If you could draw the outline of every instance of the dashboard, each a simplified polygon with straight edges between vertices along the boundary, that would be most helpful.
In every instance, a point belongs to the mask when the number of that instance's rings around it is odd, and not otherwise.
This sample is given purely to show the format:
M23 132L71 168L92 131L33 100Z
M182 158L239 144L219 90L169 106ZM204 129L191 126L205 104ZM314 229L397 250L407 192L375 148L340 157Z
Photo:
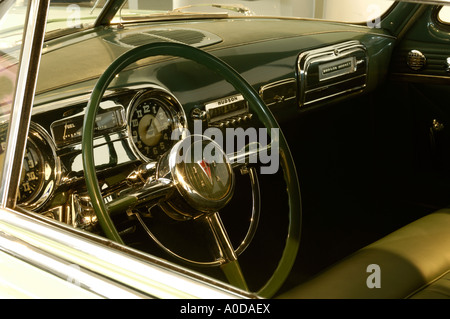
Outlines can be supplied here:
M207 127L213 127L224 130L231 127L248 127L254 125L253 116L248 111L247 102L238 94L207 102L192 109L187 115L183 106L174 95L166 89L156 85L138 85L140 86L114 89L107 92L100 104L94 127L94 145L95 163L100 183L106 195L116 197L122 191L134 183L129 175L136 171L142 163L156 163L186 132L193 121L199 120ZM91 229L98 223L95 214L90 207L90 201L85 190L82 157L82 135L84 115L88 96L84 95L35 107L32 118L19 192L18 205L37 212L42 212L46 216L77 227ZM6 139L6 126L1 136L3 143ZM146 182L143 177L139 182ZM85 216L79 216L82 211Z
M35 108L31 123L21 177L19 196L17 202L20 206L36 211L44 211L47 216L78 227L91 226L95 223L95 215L81 218L74 216L89 204L83 184L84 180L82 160L82 134L84 114L87 101L86 96L73 99L63 100ZM107 179L114 175L127 175L136 167L137 163L156 161L175 144L172 133L185 130L187 121L183 108L174 96L162 88L154 86L148 86L144 88L128 88L108 92L100 105L100 110L96 116L94 129L96 166L102 179L103 187L108 187L116 183ZM6 125L0 134L2 146L6 144Z
M224 83L211 76L211 82L206 82L201 70L182 61L173 64L170 60L131 70L125 77L130 79L111 88L106 92L100 104L94 127L94 155L97 174L106 201L119 196L120 192L135 183L130 176L144 164L155 163L170 150L179 138L194 128L193 121L200 121L204 128L216 128L224 131L229 128L240 128L257 127L261 125L250 111L246 100L232 89L223 89ZM89 93L70 94L63 98L43 102L34 107L19 191L18 204L23 207L76 227L91 229L97 222L87 194L84 179L82 156L82 129ZM262 71L260 75L271 79L255 82L254 86L260 96L280 121L285 117L296 116L301 113L330 102L367 91L372 87L369 60L371 47L358 40L347 40L332 44L324 44L292 53L287 63L291 69L281 78ZM159 81L168 76L168 71L178 72L187 89ZM158 73L153 82L141 81L156 64ZM6 129L0 135L2 146L6 138ZM380 44L391 40L379 36ZM177 78L169 77L169 81L176 82ZM131 77L139 73L138 81ZM186 76L191 74L195 75L190 79ZM140 182L146 182L143 176Z

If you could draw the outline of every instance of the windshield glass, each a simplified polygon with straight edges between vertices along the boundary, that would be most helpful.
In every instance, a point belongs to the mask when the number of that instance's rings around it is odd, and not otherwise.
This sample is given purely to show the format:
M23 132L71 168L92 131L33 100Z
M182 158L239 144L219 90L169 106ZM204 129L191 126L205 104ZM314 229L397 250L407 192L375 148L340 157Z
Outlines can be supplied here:
M46 33L63 30L74 30L87 27L92 26L103 9L104 5L108 1L104 0L90 1L76 0L72 1L64 0L51 0L48 15Z
M15 85L18 69L18 58L20 51L27 9L23 1L16 1L11 0L0 3L0 89L0 115L1 123L5 122L6 115L10 113Z
M96 20L107 0L89 1L81 1L51 0L50 5L46 30L47 33L64 30L69 31L91 26ZM29 1L21 0L7 0L0 3L0 14L5 13L0 21L0 44L2 48L6 47L11 48L20 44L22 37L23 23L26 13L26 5Z
M227 16L266 16L289 17L322 19L358 23L375 21L395 3L391 0L257 0L230 0L226 1L182 0L163 1L149 0L111 0L118 5L108 6L111 10L117 10L116 16L112 19L111 23L120 23L147 18L167 19L202 15ZM92 26L108 2L107 0L95 0L91 1L81 0L51 0L46 31L48 36L59 36ZM22 22L26 13L25 6L26 0L6 0L1 3L2 10L8 13L0 21L1 32L0 43L2 47L15 47L21 40ZM115 9L120 6L120 10Z
M28 1L12 0L0 1L0 175L2 178L5 155L7 148L7 133L9 120L11 113L19 70L19 56L22 44L27 15L27 7ZM2 182L2 187L5 185Z
M178 15L199 14L217 14L221 13L230 16L266 16L311 18L342 21L356 23L371 21L378 18L391 7L394 1L390 0L279 0L260 0L256 1L248 0L244 1L234 0L222 1L186 0L160 1L136 0L128 0L120 11L116 17L115 22L122 22L134 18L151 15L170 15L174 16Z

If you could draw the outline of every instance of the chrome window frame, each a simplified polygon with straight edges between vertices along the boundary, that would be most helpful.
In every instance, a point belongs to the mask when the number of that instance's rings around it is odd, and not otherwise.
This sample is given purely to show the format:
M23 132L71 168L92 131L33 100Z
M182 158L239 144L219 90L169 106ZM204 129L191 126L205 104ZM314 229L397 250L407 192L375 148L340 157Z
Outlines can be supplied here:
M26 145L32 110L44 38L46 23L50 0L31 0L27 9L27 13L25 21L25 26L19 62L19 68L16 83L9 124L4 162L1 178L0 189L0 207L14 208L16 203L18 188Z

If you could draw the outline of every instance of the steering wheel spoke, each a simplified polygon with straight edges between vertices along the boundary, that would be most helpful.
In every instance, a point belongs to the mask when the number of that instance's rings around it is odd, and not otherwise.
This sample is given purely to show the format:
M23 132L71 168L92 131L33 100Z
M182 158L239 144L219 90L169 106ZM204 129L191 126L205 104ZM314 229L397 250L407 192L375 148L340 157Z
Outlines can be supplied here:
M237 260L237 256L234 249L230 239L221 219L219 213L215 213L213 214L207 215L203 218L211 229L215 239L218 249L220 253L221 262L224 263L232 262Z
M219 213L215 213L213 214L207 215L203 218L210 228L215 239L216 244L221 256L221 262L220 266L230 284L245 290L248 291L248 287L244 276L241 269L238 261L238 257L231 241L220 217Z
M133 190L106 204L110 217L128 210L129 209L140 205L144 205L151 206L169 197L175 190L173 182L169 179L159 179L157 180L153 180L145 184L138 189L133 189Z
M258 163L258 159L262 156L266 156L268 152L272 152L272 144L270 143L267 145L262 145L256 142L248 144L240 150L236 152L227 154L232 167L235 169L251 164Z

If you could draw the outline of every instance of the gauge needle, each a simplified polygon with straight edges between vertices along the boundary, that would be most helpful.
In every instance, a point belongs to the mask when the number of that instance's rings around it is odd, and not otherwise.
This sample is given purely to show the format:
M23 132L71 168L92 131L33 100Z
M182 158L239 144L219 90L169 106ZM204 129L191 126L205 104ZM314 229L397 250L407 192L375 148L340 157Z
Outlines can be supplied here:
M154 133L152 127L153 118L149 120L151 121L150 122L147 130L147 134L146 134L148 138L150 135L150 138L153 134Z
M64 127L63 140L66 140L66 136L67 124L65 124Z

